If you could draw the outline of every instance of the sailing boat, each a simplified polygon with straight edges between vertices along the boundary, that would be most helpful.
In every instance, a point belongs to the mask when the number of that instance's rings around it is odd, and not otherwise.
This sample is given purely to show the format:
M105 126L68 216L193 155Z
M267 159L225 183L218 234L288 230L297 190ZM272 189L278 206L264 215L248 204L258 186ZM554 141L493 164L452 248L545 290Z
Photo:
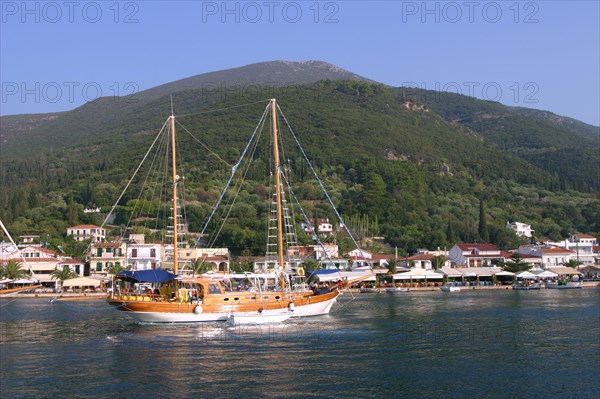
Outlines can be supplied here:
M236 323L252 323L281 322L290 317L302 317L328 314L340 292L336 289L315 293L304 283L290 284L290 280L284 271L284 258L281 177L278 148L277 107L276 99L271 99L265 113L270 107L275 163L275 198L277 213L278 269L276 277L278 281L275 286L266 284L268 276L244 275L246 281L256 281L248 287L238 285L236 290L230 283L232 276L179 276L178 259L178 217L177 188L179 180L176 169L175 132L175 117L171 115L168 121L171 144L171 163L173 239L173 274L162 270L147 270L121 273L117 275L118 279L136 283L162 284L162 289L141 293L121 292L118 282L113 283L114 290L109 294L108 303L139 321L155 323L234 321ZM298 269L296 279L305 279L303 269ZM364 278L369 278L371 274L365 274Z

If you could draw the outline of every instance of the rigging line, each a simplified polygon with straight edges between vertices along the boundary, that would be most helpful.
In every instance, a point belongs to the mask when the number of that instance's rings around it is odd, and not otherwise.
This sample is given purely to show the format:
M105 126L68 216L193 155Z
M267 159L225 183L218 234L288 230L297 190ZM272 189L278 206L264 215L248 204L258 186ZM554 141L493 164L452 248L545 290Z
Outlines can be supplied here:
M364 256L363 252L360 248L358 244L350 231L346 225L334 204L332 200L324 186L321 180L318 176L312 164L306 154L304 150L301 146L297 137L293 131L287 119L278 105L276 105L290 131L291 134L299 148L304 158L328 200L332 207L335 213L342 225L344 229L347 233L356 247Z
M302 208L300 203L298 199L295 195L287 178L285 174L281 174L288 185L289 191L294 200L298 205L300 212L304 218L306 223L314 230L314 226L312 226L308 217ZM315 234L316 239L322 250L329 261L332 265L334 264L328 252L325 248L323 242L319 238L317 234ZM309 278L313 275L315 271L311 272ZM341 275L338 269L337 273Z
M237 170L244 157L260 126L264 123L270 103L266 107L258 123L253 132L251 137L243 151L237 163L232 167L232 171L230 176L215 205L202 229L200 234L198 238L194 244L194 248L198 247L200 240L209 224L230 185Z
M2 221L0 219L0 226L10 241L16 249L20 257L24 262L28 269L31 274L31 277L35 278L37 280L31 266L27 261L18 247L13 240L11 236Z
M158 139L161 135L167 125L169 120L167 119L158 133L149 149L147 151L142 160L134 172L133 176L131 177L126 186L120 195L101 225L101 228L104 228L109 218L112 214L125 193L131 184L137 173L146 159ZM88 249L89 251L89 246Z
M149 181L152 174L158 175L160 170L160 166L163 165L166 171L167 160L161 160L159 157L163 150L168 144L168 139L167 135L161 134L162 140L158 142L157 150L154 154L147 172L143 181L137 198L138 202L134 206L132 210L126 226L131 226L132 221L136 216L141 217L145 208L143 201L141 201L147 186L147 182ZM153 166L157 163L159 167L155 169ZM158 217L157 219L155 223L158 223ZM164 179L164 172L163 173L163 181ZM162 184L161 186L161 193L162 191ZM160 132L164 133L164 130Z
M243 183L251 166L251 162L249 160L246 164L246 168L242 177L239 183L237 191L235 195L231 200L228 210L218 231L214 234L212 243L209 244L209 247L211 247L215 244L218 237L226 222L241 191ZM258 145L258 142L264 126L264 121L259 131L259 134L254 142L255 143L251 154L253 157Z
M176 123L185 131L196 141L202 146L211 154L215 156L216 158L224 163L229 167L233 166L220 157L217 153L213 151L206 145L196 137L184 126L178 121L176 119Z
M190 116L206 114L221 111L232 109L239 108L256 104L266 102L270 102L270 99L262 99L264 100L259 100L254 102L248 103L232 106L222 108L195 113L176 115L178 118Z

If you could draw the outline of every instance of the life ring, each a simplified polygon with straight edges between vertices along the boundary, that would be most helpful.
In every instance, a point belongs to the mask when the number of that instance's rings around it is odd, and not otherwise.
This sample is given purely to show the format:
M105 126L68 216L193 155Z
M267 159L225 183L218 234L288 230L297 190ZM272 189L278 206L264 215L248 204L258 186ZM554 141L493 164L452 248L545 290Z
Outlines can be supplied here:
M203 312L203 309L201 305L199 303L194 309L194 313L199 314Z
M297 275L302 277L305 276L305 272L303 268L301 267L300 266L297 270Z

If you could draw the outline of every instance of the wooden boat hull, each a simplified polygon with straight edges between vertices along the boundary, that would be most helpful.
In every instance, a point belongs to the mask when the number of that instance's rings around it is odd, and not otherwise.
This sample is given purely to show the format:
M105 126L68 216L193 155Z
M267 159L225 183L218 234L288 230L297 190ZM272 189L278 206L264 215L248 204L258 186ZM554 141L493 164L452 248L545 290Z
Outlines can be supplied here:
M18 293L20 292L24 292L40 288L43 286L41 285L35 285L33 286L17 287L13 288L0 290L0 297Z
M258 297L253 303L248 300L246 293L235 293L231 295L217 295L212 298L208 297L200 303L159 302L153 301L146 297L138 296L124 296L109 298L107 303L116 307L138 321L150 323L183 323L206 322L225 322L231 314L249 314L261 312L290 311L289 317L305 317L321 315L329 313L339 294L336 290L325 294L315 295L309 292L295 293L288 293L280 295L268 294L279 299L262 301ZM224 305L224 301L232 304ZM252 297L256 297L255 293Z

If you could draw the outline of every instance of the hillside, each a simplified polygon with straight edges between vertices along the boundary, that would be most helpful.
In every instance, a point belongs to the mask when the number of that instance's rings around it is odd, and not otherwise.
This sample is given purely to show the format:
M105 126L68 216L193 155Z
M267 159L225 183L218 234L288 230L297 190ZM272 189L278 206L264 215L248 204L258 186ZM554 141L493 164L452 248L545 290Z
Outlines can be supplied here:
M200 104L229 100L237 101L241 103L267 99L287 90L289 86L314 83L323 79L340 80L370 80L323 61L292 62L288 61L273 61L247 65L242 67L202 74L165 84L124 97L104 97L88 103L69 112L54 114L44 117L40 115L20 115L0 117L1 132L4 147L0 154L3 161L14 160L50 148L54 150L74 145L90 136L131 123L131 116L143 112L149 103L161 97L188 90L196 90L202 93ZM166 112L167 108L160 112Z
M365 227L369 234L387 236L387 243L409 252L419 247L449 246L458 241L491 241L506 249L519 243L503 226L509 219L531 223L538 235L558 239L576 231L594 234L599 231L600 205L598 198L598 128L542 111L508 107L463 96L449 97L442 101L431 91L385 87L321 62L294 63L274 62L253 65L190 78L143 92L132 98L103 98L68 112L49 115L23 115L0 118L3 140L0 150L0 218L10 226L14 234L47 234L58 239L67 225L79 222L101 223L82 211L84 206L95 205L111 207L171 109L171 93L177 121L231 165L239 155L269 98L275 96L310 158L323 176L339 209L353 223ZM196 146L188 136L180 158L192 201L190 230L198 231L231 170ZM294 175L294 190L315 216L335 217L321 205L322 199L297 153L287 153ZM264 209L237 219L237 225L227 230L220 243L240 249L245 246L260 254L261 236L256 236ZM256 204L265 188L260 180L265 168L249 169L250 183L243 190L246 201ZM229 87L255 80L268 83L247 91L214 90L213 81ZM477 228L480 199L484 205L489 231L482 235ZM290 85L270 86L264 76L275 76ZM124 197L120 204L124 206L131 197Z
M533 164L559 177L562 188L571 188L582 191L600 191L600 128L548 112L519 107L508 107L495 102L479 100L469 97L452 93L440 93L432 91L399 88L394 90L402 98L411 99L423 104L443 117L449 122L469 128L497 147Z

